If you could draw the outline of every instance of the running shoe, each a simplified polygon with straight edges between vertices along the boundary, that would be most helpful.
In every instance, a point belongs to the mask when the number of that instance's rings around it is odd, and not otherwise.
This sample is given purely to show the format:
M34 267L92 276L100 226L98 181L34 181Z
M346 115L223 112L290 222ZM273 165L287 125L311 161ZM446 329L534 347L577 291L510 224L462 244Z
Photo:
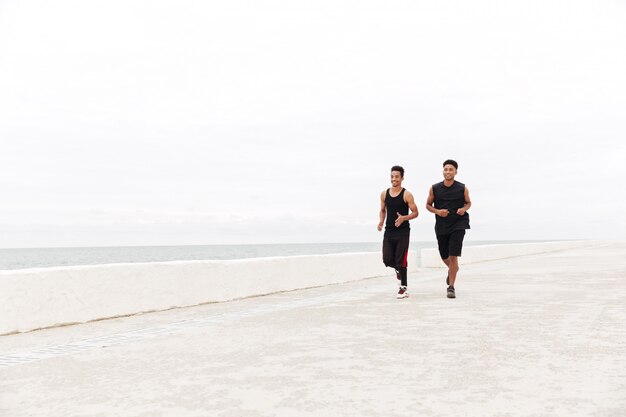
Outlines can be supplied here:
M455 290L454 287L449 286L447 290L447 298L456 298L455 294Z
M396 271L395 269L396 275L397 280L401 280L400 273L397 269Z
M401 286L399 289L397 296L397 299L401 299L409 297L409 295L407 291L407 287L405 286Z

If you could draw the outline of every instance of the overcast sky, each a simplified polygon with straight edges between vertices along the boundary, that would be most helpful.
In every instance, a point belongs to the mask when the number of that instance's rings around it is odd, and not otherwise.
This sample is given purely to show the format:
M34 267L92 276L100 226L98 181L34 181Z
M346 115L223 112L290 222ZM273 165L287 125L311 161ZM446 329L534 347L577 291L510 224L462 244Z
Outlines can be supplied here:
M421 215L412 222L412 240L434 240L434 217L424 209L429 186L442 180L442 161L450 157L460 162L458 180L467 184L473 201L469 240L626 238L626 193L622 178L626 147L626 2L620 1L367 1L110 1L0 1L0 247L83 246L376 241L380 192L389 186L389 167L400 163L406 170L404 186L414 193Z

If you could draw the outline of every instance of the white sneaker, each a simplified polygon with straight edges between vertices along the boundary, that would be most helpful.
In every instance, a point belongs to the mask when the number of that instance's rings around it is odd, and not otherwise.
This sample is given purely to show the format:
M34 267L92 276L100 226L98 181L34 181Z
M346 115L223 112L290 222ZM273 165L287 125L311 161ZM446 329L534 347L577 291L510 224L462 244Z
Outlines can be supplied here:
M406 286L401 286L399 289L397 296L397 299L409 298L409 294Z

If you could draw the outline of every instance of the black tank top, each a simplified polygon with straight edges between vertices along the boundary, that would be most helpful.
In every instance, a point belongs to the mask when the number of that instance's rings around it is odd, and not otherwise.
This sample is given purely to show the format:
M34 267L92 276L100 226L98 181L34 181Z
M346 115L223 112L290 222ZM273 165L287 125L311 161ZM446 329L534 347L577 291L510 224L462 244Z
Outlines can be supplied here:
M387 212L385 233L407 233L410 229L409 221L405 221L398 227L395 226L395 222L397 218L397 213L404 215L409 215L409 206L404 200L404 194L405 190L403 187L401 191L395 198L390 195L390 189L387 189L385 200L385 204Z
M443 181L432 186L434 197L434 207L438 209L448 209L449 215L446 217L435 216L436 218L435 230L437 235L442 235L449 234L457 230L470 229L469 220L469 213L466 212L463 216L459 216L456 212L465 205L465 184L455 181L450 187L446 187Z

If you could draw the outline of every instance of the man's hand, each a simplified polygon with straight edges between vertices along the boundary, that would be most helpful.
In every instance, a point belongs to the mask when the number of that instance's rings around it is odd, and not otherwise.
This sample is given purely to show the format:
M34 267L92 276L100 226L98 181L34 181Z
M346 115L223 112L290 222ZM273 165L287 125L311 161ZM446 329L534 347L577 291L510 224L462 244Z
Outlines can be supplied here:
M457 214L460 216L463 216L465 214L466 210L463 208L461 208L457 210Z
M377 229L378 231L382 231L383 226L383 222L382 221L378 223Z
M450 212L446 209L439 209L436 214L440 216L441 217L447 217L449 213Z
M404 215L403 217L400 213L397 213L397 219L395 221L395 226L398 227L405 221Z

